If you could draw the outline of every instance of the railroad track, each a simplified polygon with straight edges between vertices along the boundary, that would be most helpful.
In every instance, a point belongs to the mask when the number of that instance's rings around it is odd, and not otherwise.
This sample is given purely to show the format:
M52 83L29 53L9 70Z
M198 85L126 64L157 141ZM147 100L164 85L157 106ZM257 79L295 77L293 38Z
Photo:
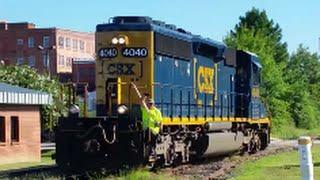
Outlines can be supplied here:
M234 155L233 158L226 156L215 157L207 159L202 162L200 162L193 164L184 164L174 168L171 167L158 170L161 173L172 174L176 176L184 177L188 178L193 177L207 178L218 179L226 179L231 171L239 164L245 161L249 161L261 158L261 157L277 153L282 152L290 151L296 149L298 145L296 140L286 140L272 139L270 146L265 150L253 155L243 155L245 156ZM55 165L40 166L31 168L27 168L14 170L0 171L0 179L9 178L7 179L18 178L25 178L26 175L33 175L42 173L46 173L53 174L57 177L67 177L71 176L60 171L60 169ZM71 177L84 177L87 175L85 172L77 173L72 173ZM103 177L109 174L113 174L111 169L104 173ZM312 142L315 144L320 144L320 140L316 140ZM44 178L41 176L37 176L34 178ZM114 169L115 173L117 171Z
M17 177L23 177L25 175L30 174L34 174L48 172L57 172L57 174L59 170L57 165L41 165L43 166L38 166L34 167L26 168L17 169L9 170L0 171L0 179L4 178Z
M195 164L187 164L183 165L173 168L168 168L161 170L165 173L170 174L188 179L193 178L191 177L196 177L200 179L227 179L231 177L230 174L232 170L240 164L246 161L253 161L265 156L266 156L282 152L286 152L294 150L297 150L298 146L297 140L290 140L272 139L271 143L268 148L255 154L250 155L246 154L241 156L236 154L232 156L227 156L215 157L206 159L202 162ZM320 140L314 140L312 144L320 144Z
M123 170L125 169L113 168L107 169L102 169L83 171L71 171L69 172L61 170L57 165L45 165L41 166L27 168L24 168L8 170L0 171L0 179L47 179L46 177L50 178L59 179L90 179L91 175L93 177L97 176L100 177L110 175L115 173L116 174L119 170Z

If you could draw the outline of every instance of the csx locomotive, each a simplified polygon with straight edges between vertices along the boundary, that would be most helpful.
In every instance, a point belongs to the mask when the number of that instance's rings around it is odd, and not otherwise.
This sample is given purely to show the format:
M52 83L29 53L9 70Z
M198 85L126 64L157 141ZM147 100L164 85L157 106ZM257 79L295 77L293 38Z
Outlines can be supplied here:
M131 82L135 83L140 91L152 97L162 113L163 119L160 135L157 140L155 150L157 157L156 163L167 166L177 163L186 163L193 158L217 155L239 150L243 152L253 153L266 148L270 140L270 121L266 113L266 109L259 95L259 89L261 81L261 65L257 56L248 52L232 49L221 43L193 34L175 26L146 17L112 17L109 23L97 25L95 38L96 46L96 117L92 118L78 117L76 113L59 119L56 131L56 162L60 167L70 168L116 167L125 164L144 163L148 161L148 152L150 136L144 135L141 124L141 111L138 98L131 86Z

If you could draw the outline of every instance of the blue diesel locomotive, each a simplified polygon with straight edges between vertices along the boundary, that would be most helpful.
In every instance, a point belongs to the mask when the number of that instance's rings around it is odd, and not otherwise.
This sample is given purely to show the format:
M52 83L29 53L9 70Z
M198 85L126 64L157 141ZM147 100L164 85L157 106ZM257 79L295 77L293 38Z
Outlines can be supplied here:
M56 161L59 166L66 168L116 167L125 164L147 163L158 164L169 166L179 162L186 163L193 157L201 157L222 154L240 150L240 151L252 153L266 148L270 140L270 121L267 116L265 107L260 98L259 91L261 80L261 65L257 56L251 53L230 48L223 44L191 33L172 25L146 17L121 16L112 18L109 23L96 25L96 98L97 116L93 118L79 117L75 114L60 118L56 131ZM135 83L140 91L151 96L162 113L163 119L160 135L156 143L156 162L149 162L150 137L144 135L141 124L141 112L139 102L131 86L131 82Z

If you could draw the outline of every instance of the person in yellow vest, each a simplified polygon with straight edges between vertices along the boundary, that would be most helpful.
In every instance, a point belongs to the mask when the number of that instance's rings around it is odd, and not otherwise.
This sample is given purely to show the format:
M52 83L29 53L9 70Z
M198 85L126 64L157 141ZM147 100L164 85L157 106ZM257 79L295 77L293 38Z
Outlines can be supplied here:
M154 104L154 100L149 97L146 95L142 96L140 92L134 83L130 83L135 90L137 94L140 99L140 102L142 114L142 127L144 131L145 129L145 136L149 141L152 147L152 153L153 159L155 156L155 151L154 149L156 145L156 141L159 134L162 121L162 116L161 112Z
M143 128L145 131L148 127L152 133L152 134L157 135L158 135L160 130L162 119L162 115L160 110L156 108L156 107L154 104L154 100L148 97L149 96L144 96L141 100L140 106L141 104L142 118L142 122Z

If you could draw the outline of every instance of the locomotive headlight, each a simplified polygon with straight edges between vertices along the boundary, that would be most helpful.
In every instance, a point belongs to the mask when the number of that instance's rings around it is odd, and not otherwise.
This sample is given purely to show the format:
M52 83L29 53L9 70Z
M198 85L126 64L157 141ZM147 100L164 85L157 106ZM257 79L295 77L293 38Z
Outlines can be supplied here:
M119 105L121 106L118 106L117 111L119 114L123 114L127 112L128 110L127 106L123 105Z
M123 37L119 37L118 40L119 44L125 44L126 42L125 38Z
M69 109L69 113L72 114L76 114L80 113L80 109L77 105L73 104L72 104Z
M113 37L111 41L113 45L114 44L118 44L119 42L118 38L117 37Z

